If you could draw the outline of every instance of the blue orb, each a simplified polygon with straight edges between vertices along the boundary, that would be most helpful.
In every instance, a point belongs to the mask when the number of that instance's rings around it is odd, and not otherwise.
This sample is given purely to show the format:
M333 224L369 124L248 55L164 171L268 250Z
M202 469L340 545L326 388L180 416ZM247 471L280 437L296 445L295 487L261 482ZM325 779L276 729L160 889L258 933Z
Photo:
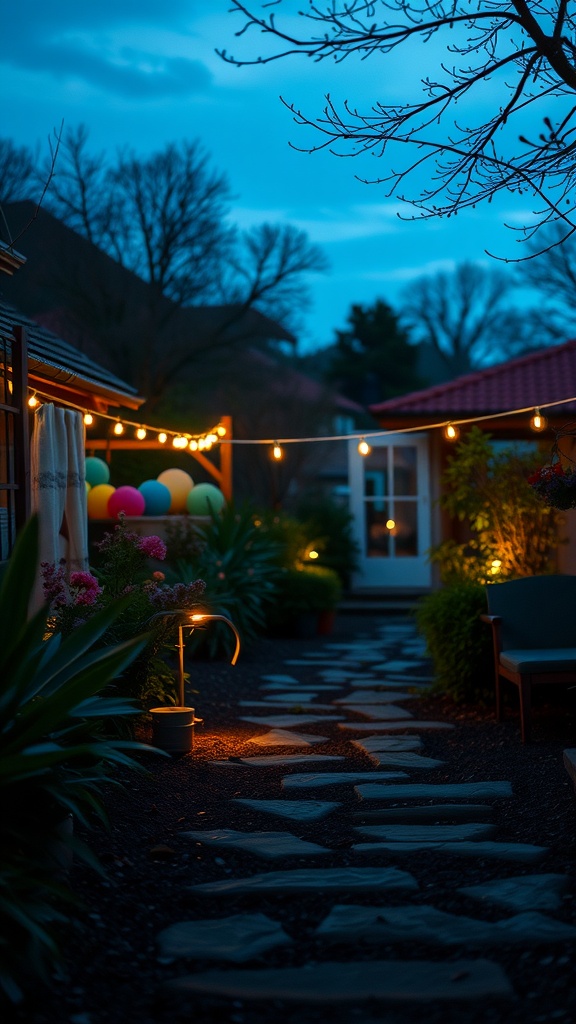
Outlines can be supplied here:
M85 463L85 472L86 480L92 487L104 484L108 484L110 479L110 470L106 462L98 457L91 456L86 458Z
M159 481L154 479L143 482L138 489L144 498L145 502L145 515L157 516L166 515L169 510L172 498L168 487Z

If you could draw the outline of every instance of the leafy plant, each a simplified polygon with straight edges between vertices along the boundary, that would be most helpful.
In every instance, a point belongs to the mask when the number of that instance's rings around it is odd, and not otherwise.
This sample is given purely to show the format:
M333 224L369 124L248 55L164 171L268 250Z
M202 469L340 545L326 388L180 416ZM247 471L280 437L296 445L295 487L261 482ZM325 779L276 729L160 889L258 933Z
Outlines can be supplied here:
M306 565L282 570L278 582L275 602L269 613L268 624L273 633L290 634L298 630L298 621L301 616L316 615L321 612L335 609L341 596L342 586L338 574L333 570L319 566Z
M484 585L474 580L460 579L448 584L420 599L416 612L417 627L424 637L434 666L435 681L433 689L447 693L457 702L484 703L493 698L493 666L491 640L488 629L480 620L479 616L487 610Z
M65 636L123 595L129 597L102 638L102 644L116 643L146 631L149 640L124 677L123 690L125 695L137 699L144 710L152 704L176 702L175 674L165 660L167 651L172 652L174 644L174 627L172 621L159 615L163 611L197 608L204 591L204 581L196 579L173 585L166 583L165 572L152 567L165 559L166 548L162 540L155 535L141 536L127 528L125 517L121 514L118 524L97 543L97 566L93 574L88 572L73 573L67 578L63 567L48 563L42 564L45 598L50 601L50 629Z
M199 535L204 544L195 563L178 563L177 572L183 582L200 574L206 585L206 591L201 610L228 617L238 629L243 644L252 640L266 625L266 606L275 600L277 579L279 571L275 563L277 548L266 532L262 530L251 507L246 505L237 510L231 502L221 512L212 515L210 524L199 527ZM221 652L228 653L234 642L232 633L225 623L214 622L209 625L203 635L205 648L211 656ZM195 637L198 644L198 632Z
M0 586L0 814L4 837L0 852L0 985L9 1000L18 1001L33 976L47 977L58 958L57 930L67 919L64 907L74 903L73 895L55 873L48 851L63 841L59 828L68 814L87 825L94 814L105 817L100 793L104 784L113 781L115 766L141 767L128 752L148 749L145 745L108 736L103 724L112 717L132 715L136 710L132 704L109 688L145 646L148 638L138 635L113 646L98 646L129 603L129 596L101 609L64 639L61 634L46 635L46 607L28 619L28 609L38 562L38 521L31 519L21 533ZM93 864L89 849L75 842L74 850Z
M557 544L556 512L542 504L528 482L529 477L541 460L539 453L523 453L511 448L498 452L491 445L489 436L473 426L463 439L457 444L443 477L441 505L453 517L466 525L469 536L464 542L446 541L431 552L431 560L439 566L443 581L464 577L484 582L495 577L510 578L549 572L551 568L551 558Z
M300 501L297 507L297 514L304 526L309 538L309 546L313 545L320 555L320 564L337 572L344 587L348 586L352 574L358 566L359 547L352 533L352 516L347 508L326 497L311 496Z

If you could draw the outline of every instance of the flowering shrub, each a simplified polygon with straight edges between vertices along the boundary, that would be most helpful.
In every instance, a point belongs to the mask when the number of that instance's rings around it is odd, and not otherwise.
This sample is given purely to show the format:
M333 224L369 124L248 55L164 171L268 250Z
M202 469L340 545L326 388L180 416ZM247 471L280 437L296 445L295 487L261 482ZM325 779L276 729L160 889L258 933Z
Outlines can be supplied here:
M547 505L556 509L565 510L576 507L576 468L565 469L560 462L556 461L539 469L528 478L528 482L541 500Z
M74 572L67 580L63 564L42 563L44 594L50 606L50 630L66 636L100 609L109 605L119 597L130 594L131 599L110 630L104 635L103 644L117 643L143 633L149 633L149 640L141 654L133 663L124 681L124 694L137 698L144 707L152 701L165 703L175 698L174 675L160 655L174 646L175 624L168 615L165 620L158 613L197 608L205 590L205 583L198 579L186 583L166 584L164 572L156 569L150 572L149 559L163 561L166 555L166 546L158 536L141 536L127 529L125 518L121 513L118 524L95 545L98 553L98 565L90 572Z

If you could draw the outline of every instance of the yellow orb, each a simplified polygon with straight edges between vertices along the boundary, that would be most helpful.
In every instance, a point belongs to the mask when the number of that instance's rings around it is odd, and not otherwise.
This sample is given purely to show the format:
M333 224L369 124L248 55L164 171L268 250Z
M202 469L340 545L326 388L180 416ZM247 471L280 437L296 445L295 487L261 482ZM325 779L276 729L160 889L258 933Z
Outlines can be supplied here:
M183 513L187 511L187 497L193 486L193 481L190 475L184 471L177 468L172 468L164 471L157 477L158 481L166 486L170 492L171 498L171 502L169 512L175 514Z
M100 484L91 488L87 496L88 517L92 519L97 519L108 518L108 503L110 496L114 493L115 489L111 484Z

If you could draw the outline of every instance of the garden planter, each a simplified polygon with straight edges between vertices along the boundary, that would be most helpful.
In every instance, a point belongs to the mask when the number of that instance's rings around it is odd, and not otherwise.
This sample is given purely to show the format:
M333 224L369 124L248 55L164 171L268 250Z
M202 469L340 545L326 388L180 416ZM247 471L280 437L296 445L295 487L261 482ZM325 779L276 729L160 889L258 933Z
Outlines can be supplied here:
M152 745L170 753L188 753L194 748L194 729L196 722L201 720L195 718L194 707L159 707L149 710L152 717Z

